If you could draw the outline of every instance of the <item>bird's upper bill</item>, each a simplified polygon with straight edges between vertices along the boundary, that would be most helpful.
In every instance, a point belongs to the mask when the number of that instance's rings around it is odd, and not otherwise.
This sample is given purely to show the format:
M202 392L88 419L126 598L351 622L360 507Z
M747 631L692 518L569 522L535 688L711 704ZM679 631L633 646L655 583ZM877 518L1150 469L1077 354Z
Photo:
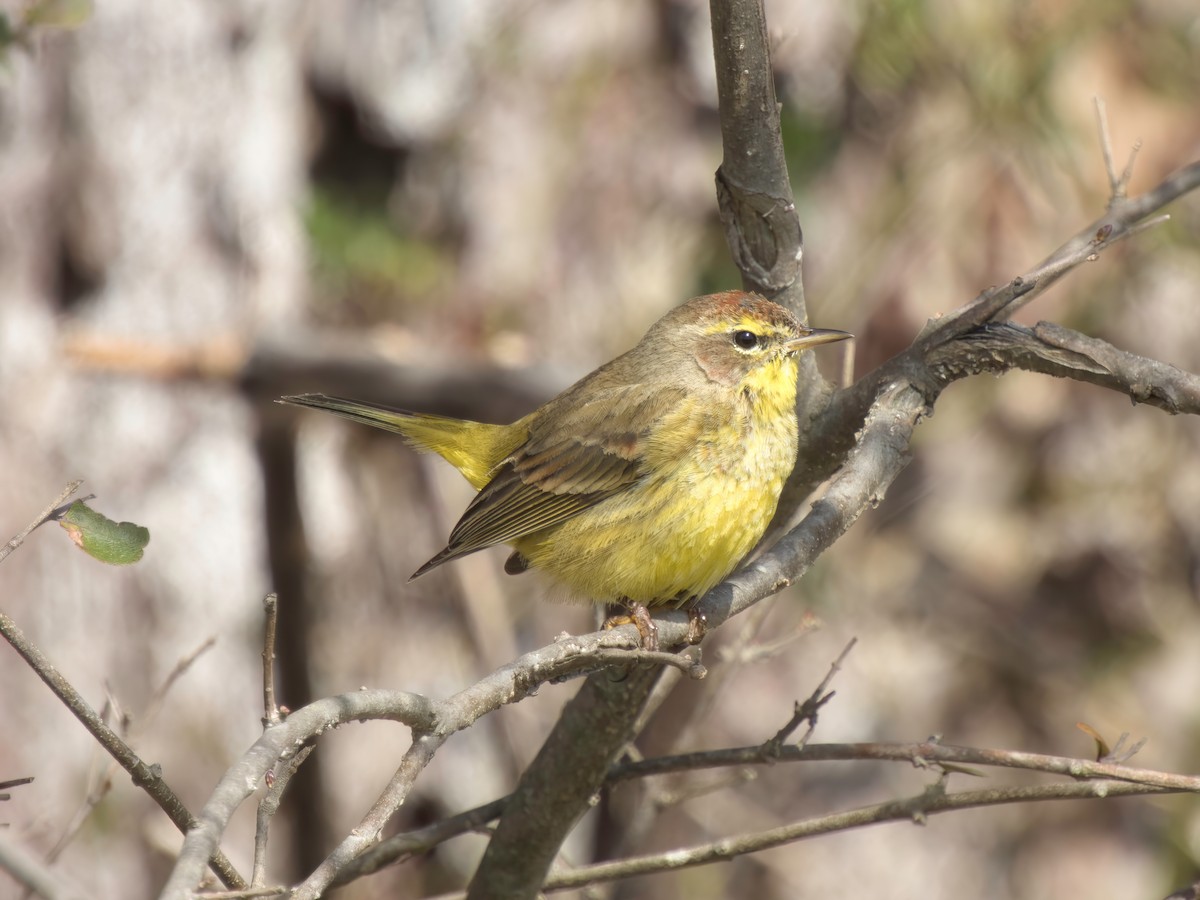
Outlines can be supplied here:
M802 325L799 329L801 333L799 337L787 341L784 346L787 350L792 352L818 345L851 339L855 336L848 332L831 329L808 328Z

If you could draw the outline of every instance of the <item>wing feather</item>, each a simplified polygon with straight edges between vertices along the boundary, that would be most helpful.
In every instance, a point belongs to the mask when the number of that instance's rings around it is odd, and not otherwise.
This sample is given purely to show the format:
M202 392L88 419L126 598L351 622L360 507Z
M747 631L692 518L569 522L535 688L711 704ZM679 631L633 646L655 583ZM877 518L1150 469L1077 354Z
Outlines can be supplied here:
M506 459L468 507L450 535L447 547L422 567L414 577L442 563L495 544L506 543L559 524L626 490L643 476L645 442L662 418L685 396L682 388L656 386L651 392L641 385L623 385L598 391L583 404L567 395L551 403L554 415L541 415L529 423L529 438Z

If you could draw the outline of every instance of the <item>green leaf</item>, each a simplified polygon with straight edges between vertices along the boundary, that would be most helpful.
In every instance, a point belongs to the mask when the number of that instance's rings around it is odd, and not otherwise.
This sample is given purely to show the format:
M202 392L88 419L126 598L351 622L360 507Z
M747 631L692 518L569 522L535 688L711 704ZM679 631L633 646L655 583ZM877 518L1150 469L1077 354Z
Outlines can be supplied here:
M59 523L67 532L76 545L97 560L114 565L127 565L139 561L150 538L148 529L130 522L114 522L86 505L83 501L75 501L59 519Z

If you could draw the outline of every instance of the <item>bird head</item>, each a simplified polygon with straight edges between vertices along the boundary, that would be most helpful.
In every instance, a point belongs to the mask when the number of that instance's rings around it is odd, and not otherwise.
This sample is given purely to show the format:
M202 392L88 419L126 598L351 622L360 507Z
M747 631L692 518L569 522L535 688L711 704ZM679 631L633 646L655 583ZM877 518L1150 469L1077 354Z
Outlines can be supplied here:
M643 343L672 347L667 358L683 355L691 358L709 380L723 385L741 385L762 375L770 377L787 376L795 383L795 357L800 351L821 344L845 340L852 337L850 333L828 329L815 329L801 324L789 310L756 294L735 290L695 298L676 308L652 327Z

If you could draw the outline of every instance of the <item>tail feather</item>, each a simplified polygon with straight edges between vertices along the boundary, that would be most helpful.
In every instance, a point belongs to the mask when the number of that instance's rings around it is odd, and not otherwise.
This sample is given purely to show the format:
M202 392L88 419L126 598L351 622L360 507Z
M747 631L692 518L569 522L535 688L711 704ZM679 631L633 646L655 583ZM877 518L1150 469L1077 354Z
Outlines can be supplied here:
M448 547L440 551L411 574L408 580L410 582L422 576L432 569L444 563L460 557L466 554L460 553L455 553Z
M407 411L376 404L313 393L281 397L281 403L326 411L347 419L399 434L419 450L436 452L462 473L478 491L491 479L494 470L524 439L523 428L495 425Z
M279 403L327 411L351 420L408 436L408 423L416 414L403 410L316 393L282 396Z

